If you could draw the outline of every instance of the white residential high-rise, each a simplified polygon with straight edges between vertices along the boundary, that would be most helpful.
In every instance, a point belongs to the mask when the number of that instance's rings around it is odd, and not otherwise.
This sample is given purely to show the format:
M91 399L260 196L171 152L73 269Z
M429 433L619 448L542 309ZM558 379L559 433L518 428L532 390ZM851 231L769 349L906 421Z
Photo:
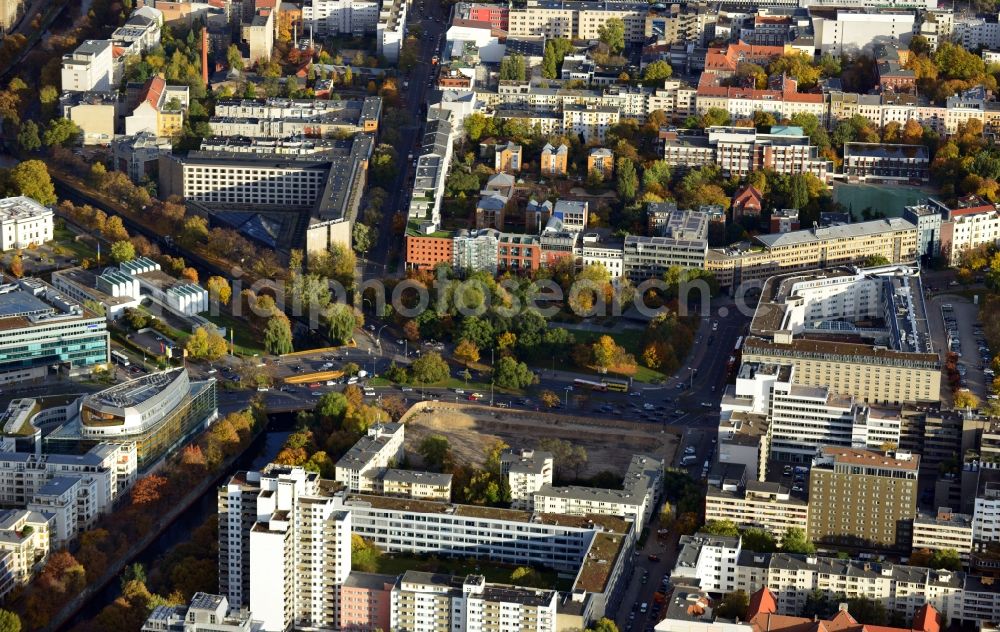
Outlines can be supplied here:
M854 399L831 393L829 388L798 385L794 383L774 383L771 394L770 419L770 449L772 457L785 461L806 462L815 454L817 447L825 445L850 446L852 442L854 422L856 412Z
M70 53L63 56L61 70L62 91L91 92L110 92L115 86L113 51L113 46L111 40L87 40Z
M302 7L302 19L304 27L314 29L314 35L319 36L342 34L361 34L374 32L378 23L380 4L377 0L306 0Z
M916 611L929 602L948 620L981 623L996 621L1000 615L1000 586L989 579L943 569L932 569L891 563L782 553L760 553L743 549L739 538L723 538L700 533L681 537L678 560L671 574L674 584L695 580L703 591L722 594L738 590L752 592L765 586L773 590L780 611L799 613L816 590L831 600L864 597L881 603L887 611L910 620Z
M504 632L516 630L527 632L552 632L556 631L558 591L488 584L482 575L460 577L412 571L406 571L392 590L391 613L391 629L400 632L414 632L428 630L466 630L480 632Z
M228 600L223 596L198 592L193 595L189 605L170 606L166 605L157 606L149 616L142 628L141 632L257 632L261 630L260 622L253 620L249 611L238 608L231 609Z
M546 485L551 485L553 481L554 458L550 452L533 450L508 451L501 455L501 474L506 477L510 489L511 507L517 509L530 510L532 506L532 495Z
M792 365L775 365L750 362L741 366L735 386L728 387L721 403L720 440L748 447L744 456L737 445L727 447L727 462L740 462L747 466L753 478L764 480L764 455L783 461L808 463L819 447L824 445L875 449L899 446L902 430L902 417L899 409L866 406L849 397L836 394L826 387L801 385L795 381L796 371ZM747 443L746 439L753 436L761 436L757 444ZM757 432L746 432L754 429L755 423Z
M623 480L622 489L606 489L578 486L555 487L551 485L544 485L532 496L532 507L534 511L544 513L574 515L606 515L617 516L635 521L637 531L641 531L650 518L661 491L664 467L664 462L650 456L634 455Z
M935 514L925 515L919 515L913 520L912 541L912 549L916 551L921 549L936 550L950 549L959 553L964 562L969 560L969 554L973 548L974 541L972 516L952 512L950 508L941 507Z
M334 628L337 618L336 593L329 588L343 583L350 571L351 536L350 513L337 509L333 497L319 495L319 476L299 468L273 467L260 475L260 487L252 507L241 508L241 520L230 514L225 526L227 549L224 555L220 537L220 564L229 563L227 587L248 586L248 604L255 618L262 622L264 631L281 632L291 627ZM232 565L236 544L249 555L247 569L257 569L244 580L244 567ZM242 511L255 517L246 534ZM226 494L230 499L244 490L227 490ZM224 527L220 514L220 536Z
M380 491L381 477L392 464L400 462L403 457L404 425L399 423L377 423L368 429L367 436L358 441L336 464L335 480L345 485L351 492Z
M388 613L372 601L390 602L384 577L376 577L374 582L350 581L352 536L360 536L387 553L446 555L522 566L543 567L575 577L571 593L588 605L580 622L582 626L613 611L628 578L638 525L632 520L602 514L554 515L404 498L349 493L340 484L301 469L271 464L260 473L239 473L219 490L219 544L220 588L234 608L248 607L265 632L283 632L290 627L298 629L389 629ZM456 596L470 601L455 601L452 605L469 610L447 616L460 616L467 630L552 630L551 593L461 580ZM393 625L392 630L424 630L429 628ZM467 591L481 596L460 596ZM363 620L379 621L368 626Z

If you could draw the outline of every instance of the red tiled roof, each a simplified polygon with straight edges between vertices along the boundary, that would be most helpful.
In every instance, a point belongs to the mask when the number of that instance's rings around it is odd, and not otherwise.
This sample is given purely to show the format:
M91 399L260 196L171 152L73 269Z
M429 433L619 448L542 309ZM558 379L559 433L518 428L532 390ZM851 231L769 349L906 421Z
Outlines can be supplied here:
M760 202L763 200L763 194L754 186L748 184L738 191L736 193L733 198L733 202L734 204L753 198Z
M926 604L918 609L914 614L913 629L922 632L940 632L940 615L936 609L930 604Z
M777 612L777 603L774 594L765 586L754 593L750 598L747 610L747 617L751 618L756 615L766 613L773 613ZM755 189L751 185L750 189Z
M803 617L776 614L777 606L775 596L767 587L763 587L751 596L747 612L748 622L756 632L940 632L940 616L931 604L926 604L915 612L912 628L901 628L860 624L847 610L839 610L830 620L820 620Z
M164 90L166 86L165 80L157 75L149 79L145 85L142 100L147 102L154 108L158 108Z
M738 98L754 100L766 100L778 102L784 101L806 103L823 103L823 94L801 93L797 91L797 83L793 78L783 77L781 90L761 90L752 88L722 86L718 73L705 71L700 77L696 92L698 96L713 96L734 99Z
M772 58L782 56L785 51L783 46L758 46L740 42L736 44L731 44L725 48L709 48L706 53L705 66L706 71L715 70L724 70L735 71L739 62L754 62L765 61Z

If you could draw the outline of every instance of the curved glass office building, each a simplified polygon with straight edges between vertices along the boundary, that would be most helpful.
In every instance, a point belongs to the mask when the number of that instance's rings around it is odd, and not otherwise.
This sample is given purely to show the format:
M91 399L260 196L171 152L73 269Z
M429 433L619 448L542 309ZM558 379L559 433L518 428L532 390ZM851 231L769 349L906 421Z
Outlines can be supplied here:
M67 421L44 439L46 450L56 452L75 452L88 449L100 442L122 443L134 442L137 447L139 469L147 467L166 454L179 447L197 431L208 426L217 416L217 406L215 380L191 381L185 368L177 368L146 375L80 398L68 407Z

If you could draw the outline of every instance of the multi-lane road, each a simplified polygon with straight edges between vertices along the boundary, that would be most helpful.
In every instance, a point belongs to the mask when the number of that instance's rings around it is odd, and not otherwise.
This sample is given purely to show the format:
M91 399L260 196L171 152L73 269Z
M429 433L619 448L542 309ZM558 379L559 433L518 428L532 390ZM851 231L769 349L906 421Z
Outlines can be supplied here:
M409 23L419 25L421 30L420 51L417 63L408 76L400 79L406 83L399 86L403 99L403 108L412 122L399 129L399 141L395 148L397 152L397 175L383 209L383 215L378 232L378 237L369 257L361 265L364 278L382 278L395 275L393 253L403 253L402 236L393 232L393 223L396 212L406 214L412 182L411 177L423 134L425 109L420 106L427 103L432 88L435 66L432 62L435 55L439 55L445 29L446 17L439 3L429 0L418 0L412 4Z
M718 406L725 384L728 361L736 341L745 332L746 318L738 317L702 317L693 352L681 370L661 385L634 383L630 394L609 392L593 393L583 398L574 380L588 376L561 370L540 369L537 390L551 390L563 398L562 411L577 415L627 419L676 427L683 430L685 445L696 446L699 467L710 455L718 419ZM357 346L266 361L277 387L285 377L336 368L352 361L370 375L380 375L394 362L405 365L420 353L436 348L426 343L409 344L398 338L400 332L394 326L375 321L356 337ZM290 387L283 391L276 387L264 393L240 391L245 399L258 394L264 396L273 409L310 408L315 402L316 394L344 388L344 384L324 385L317 388L302 386ZM426 398L462 400L471 390L462 395L445 388L428 387L405 390L397 386L374 387L378 395L390 393L414 402ZM497 392L492 393L493 403L517 408L540 409L537 397L515 397ZM194 365L190 367L196 375L206 375L211 367ZM446 357L450 355L451 345L437 344L436 349ZM452 374L458 376L463 370L459 364L452 364ZM480 388L485 396L483 403L490 403L491 392Z

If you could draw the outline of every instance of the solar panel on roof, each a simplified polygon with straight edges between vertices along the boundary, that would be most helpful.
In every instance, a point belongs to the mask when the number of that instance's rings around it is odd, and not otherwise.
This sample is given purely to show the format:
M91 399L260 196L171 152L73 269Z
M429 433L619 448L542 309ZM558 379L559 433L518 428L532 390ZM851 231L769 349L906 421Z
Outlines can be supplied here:
M28 292L22 291L16 291L4 294L0 294L0 317L10 317L36 313L53 311L53 307L49 305L36 296Z

